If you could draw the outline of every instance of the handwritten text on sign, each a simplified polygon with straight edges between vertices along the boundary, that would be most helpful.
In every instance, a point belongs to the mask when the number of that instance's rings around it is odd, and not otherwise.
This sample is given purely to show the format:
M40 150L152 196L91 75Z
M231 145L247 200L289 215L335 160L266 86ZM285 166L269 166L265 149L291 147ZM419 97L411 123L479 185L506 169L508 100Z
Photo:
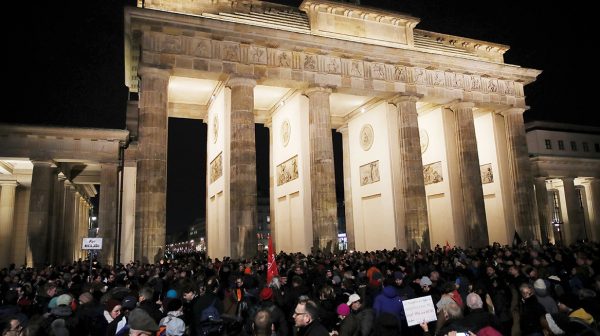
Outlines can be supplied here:
M83 242L82 247L83 250L101 250L102 248L102 238L83 238Z
M419 324L423 322L428 322L437 320L436 311L434 307L433 302L431 296L422 297L403 301L404 310L408 326L411 326Z

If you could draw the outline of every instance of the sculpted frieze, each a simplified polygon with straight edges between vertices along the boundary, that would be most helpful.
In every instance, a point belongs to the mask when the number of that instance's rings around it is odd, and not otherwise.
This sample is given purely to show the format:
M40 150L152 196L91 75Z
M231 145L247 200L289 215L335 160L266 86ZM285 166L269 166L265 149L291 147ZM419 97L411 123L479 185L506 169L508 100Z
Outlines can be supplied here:
M425 85L426 84L426 70L422 68L417 67L413 68L414 82L414 83L419 84Z
M398 81L405 82L409 82L409 72L407 68L408 67L397 65L394 66L393 75L393 80Z
M354 60L346 59L345 58L344 62L347 66L347 75L353 77L360 77L360 78L364 77L364 67L363 62Z
M264 47L250 46L248 52L249 63L254 64L267 64L267 49Z
M481 77L477 75L470 75L471 83L470 90L473 91L481 91L482 89L481 81Z
M193 39L192 44L192 55L195 56L203 58L207 58L211 57L211 41L208 39L195 38L197 39Z
M240 47L238 43L233 43L223 42L221 45L221 56L223 60L235 62L239 62L240 60Z
M445 86L445 76L443 71L432 71L432 75L431 77L432 79L431 84L434 86Z
M341 61L339 58L335 57L324 57L324 72L334 74L340 74L341 72Z
M178 54L182 52L183 51L182 46L181 36L172 36L169 35L165 36L161 43L160 51L166 53L173 53Z
M371 78L384 80L385 78L385 65L381 63L371 63Z

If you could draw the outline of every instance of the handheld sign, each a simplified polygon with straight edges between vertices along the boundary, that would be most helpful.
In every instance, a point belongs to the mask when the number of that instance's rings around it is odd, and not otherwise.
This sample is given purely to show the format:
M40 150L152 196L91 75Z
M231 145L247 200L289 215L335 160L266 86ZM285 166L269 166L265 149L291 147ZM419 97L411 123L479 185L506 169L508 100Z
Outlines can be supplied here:
M101 250L102 248L102 238L83 238L82 249L85 250Z
M408 326L418 325L423 322L428 322L437 320L436 312L431 296L422 297L403 301L404 310Z

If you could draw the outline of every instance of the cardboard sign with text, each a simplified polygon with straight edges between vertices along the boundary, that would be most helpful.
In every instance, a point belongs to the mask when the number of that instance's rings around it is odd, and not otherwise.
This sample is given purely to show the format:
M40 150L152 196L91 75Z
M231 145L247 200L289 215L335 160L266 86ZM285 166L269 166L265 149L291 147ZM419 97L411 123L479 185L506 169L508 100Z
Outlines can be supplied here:
M102 248L102 238L83 238L82 249L85 250L101 250Z
M404 310L408 326L418 325L423 322L428 322L437 320L436 312L431 296L422 297L403 301Z

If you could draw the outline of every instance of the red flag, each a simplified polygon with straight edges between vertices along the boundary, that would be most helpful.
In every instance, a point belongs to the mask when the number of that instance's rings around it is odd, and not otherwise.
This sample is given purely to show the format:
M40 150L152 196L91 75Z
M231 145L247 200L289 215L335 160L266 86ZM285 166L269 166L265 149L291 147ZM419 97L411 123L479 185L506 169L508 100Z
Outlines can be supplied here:
M275 252L273 248L272 238L270 234L268 240L268 251L267 280L267 284L269 284L274 276L280 275L279 274L275 258Z

